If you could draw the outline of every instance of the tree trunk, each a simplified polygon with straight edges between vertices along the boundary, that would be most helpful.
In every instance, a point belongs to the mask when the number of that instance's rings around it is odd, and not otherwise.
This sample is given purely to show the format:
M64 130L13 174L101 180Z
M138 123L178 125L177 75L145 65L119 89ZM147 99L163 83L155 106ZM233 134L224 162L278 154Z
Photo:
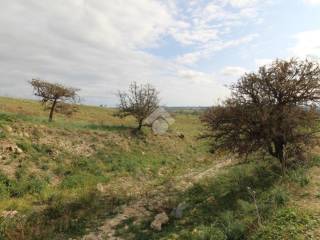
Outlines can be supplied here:
M57 101L57 99L55 99L52 104L50 111L49 118L49 122L52 122L53 118L53 115Z
M286 168L286 160L284 154L284 141L283 143L282 139L280 139L275 142L275 154L276 156L279 160L281 164L281 170L283 175L285 174Z
M137 130L140 131L141 131L143 124L143 120L139 120L138 122L138 126Z

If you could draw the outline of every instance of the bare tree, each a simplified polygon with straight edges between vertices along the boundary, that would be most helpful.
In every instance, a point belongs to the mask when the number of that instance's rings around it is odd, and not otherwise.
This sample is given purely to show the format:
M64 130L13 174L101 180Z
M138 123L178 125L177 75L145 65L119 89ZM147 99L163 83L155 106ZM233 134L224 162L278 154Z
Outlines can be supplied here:
M42 80L33 79L30 83L34 90L35 95L42 98L41 102L45 107L45 109L50 109L49 118L50 123L53 119L53 113L58 112L63 113L68 115L72 113L75 109L71 104L76 102L78 99L77 91L79 91L79 89L64 86L60 84L51 83L46 81Z
M308 60L302 61L295 59L288 60L290 61L277 60L270 65L261 67L257 73L252 73L246 74L235 84L231 87L232 95L222 105L210 108L203 116L202 120L207 127L208 131L206 137L212 138L213 142L213 148L216 150L230 150L241 155L246 155L261 149L280 160L283 173L285 170L288 157L295 156L316 140L316 134L318 131L318 125L319 115L317 109L320 98L320 69L319 64Z
M143 85L139 85L135 82L130 84L128 92L119 92L119 97L120 101L119 108L119 117L125 117L130 115L136 118L138 125L137 130L141 130L145 119L153 112L158 108L159 104L158 91L152 86L148 84Z

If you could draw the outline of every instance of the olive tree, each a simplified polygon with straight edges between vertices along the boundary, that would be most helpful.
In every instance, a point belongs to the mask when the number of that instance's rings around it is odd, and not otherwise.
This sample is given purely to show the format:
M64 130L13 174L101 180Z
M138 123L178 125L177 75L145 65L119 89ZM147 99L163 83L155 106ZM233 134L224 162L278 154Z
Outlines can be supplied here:
M214 150L230 150L241 155L246 155L253 152L262 150L279 159L283 172L285 171L287 163L287 159L301 153L317 139L319 114L317 109L320 98L320 68L318 63L307 60L303 61L295 59L287 60L276 60L271 65L260 67L258 72L245 74L237 83L231 86L231 97L222 104L208 109L202 117L203 122L207 128L205 136L211 138Z
M78 98L77 91L78 93L79 89L64 86L60 84L54 83L49 82L44 80L33 79L30 82L33 88L35 95L41 98L41 103L45 106L45 110L49 109L49 122L53 121L53 116L54 112L58 112L66 114L70 114L74 111L74 107L70 104L77 102Z
M137 121L138 125L137 130L138 128L139 132L144 124L144 120L159 107L159 103L158 92L152 85L148 84L143 85L139 85L135 82L130 84L128 92L118 92L120 102L119 107L119 111L118 115L121 117L125 117L130 115L134 117Z

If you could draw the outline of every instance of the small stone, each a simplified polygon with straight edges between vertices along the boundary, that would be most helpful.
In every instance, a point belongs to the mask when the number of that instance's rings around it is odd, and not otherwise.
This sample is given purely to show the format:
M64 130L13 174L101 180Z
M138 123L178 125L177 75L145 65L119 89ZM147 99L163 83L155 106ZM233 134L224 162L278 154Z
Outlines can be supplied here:
M6 147L6 151L7 150L11 152L14 152L15 151L15 147L11 145L10 145Z
M162 225L166 224L169 220L169 218L165 212L163 212L155 216L154 220L153 221L150 226L151 226L151 228L155 230L160 231L162 230Z
M98 183L97 186L97 190L102 193L106 193L104 192L106 191L104 185L102 183Z
M7 132L11 133L13 130L10 126L6 125L2 127L4 128L3 129Z
M30 135L28 133L24 132L23 136L24 134L24 137L29 138L30 138Z
M183 217L183 213L184 211L188 206L185 202L181 202L183 203L180 203L177 207L172 210L171 215L178 219L181 219Z
M17 148L16 146L15 151L17 154L22 154L23 152L23 150L18 147Z

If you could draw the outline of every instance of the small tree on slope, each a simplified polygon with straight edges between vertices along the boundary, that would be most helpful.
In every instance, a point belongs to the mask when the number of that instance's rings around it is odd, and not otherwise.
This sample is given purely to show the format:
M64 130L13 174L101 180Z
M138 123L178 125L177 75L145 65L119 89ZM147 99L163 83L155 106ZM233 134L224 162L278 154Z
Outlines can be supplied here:
M213 139L213 148L216 150L230 150L241 155L245 155L259 150L263 150L280 160L283 173L285 171L288 157L295 156L316 140L316 135L319 125L318 126L319 115L317 109L320 98L320 69L319 64L307 60L301 61L294 59L288 61L277 60L270 65L261 67L257 73L252 73L246 74L235 84L231 87L232 95L222 105L210 108L202 117L202 121L207 127L207 134L204 136Z
M68 114L72 111L72 107L69 106L68 103L75 103L78 97L77 92L79 89L64 86L60 84L55 84L42 80L33 79L30 83L34 90L35 95L42 98L41 102L45 107L45 109L50 109L49 116L49 122L53 121L53 114L55 111Z
M159 107L159 103L158 92L154 87L148 84L143 85L139 85L135 82L130 84L128 92L119 92L119 97L120 101L119 108L119 117L125 117L130 115L136 118L138 125L137 129L140 131L143 125L144 120L153 112Z

